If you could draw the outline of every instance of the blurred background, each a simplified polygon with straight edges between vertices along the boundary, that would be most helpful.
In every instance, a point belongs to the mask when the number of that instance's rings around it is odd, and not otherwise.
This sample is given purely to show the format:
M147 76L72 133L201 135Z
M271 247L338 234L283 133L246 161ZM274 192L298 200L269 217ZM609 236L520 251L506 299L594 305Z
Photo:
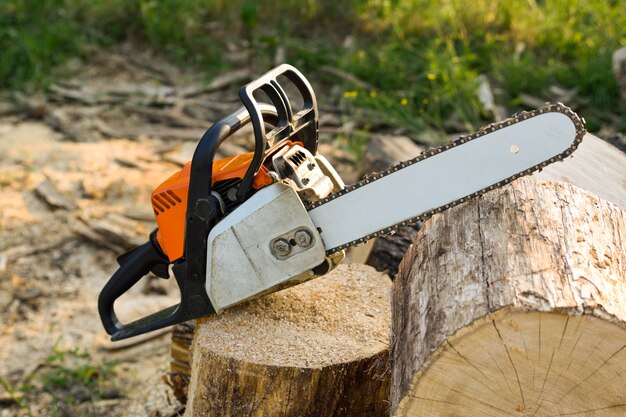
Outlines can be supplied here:
M239 107L237 89L283 61L296 66L312 81L320 108L320 152L328 157L348 183L399 158L406 159L425 148L440 144L522 110L537 108L547 101L563 101L587 120L587 129L624 151L626 145L626 2L622 0L443 0L299 0L232 0L1 0L0 5L0 180L2 208L0 215L0 416L177 416L185 407L170 389L172 369L186 370L184 360L170 358L171 335L165 331L117 345L107 341L95 310L98 292L117 267L115 257L143 242L155 225L150 204L150 191L190 159L198 139L211 123ZM132 290L119 310L122 318L143 315L176 302L175 283L152 277ZM220 149L221 157L249 151L250 130L244 130ZM393 275L393 267L381 266Z
M459 0L434 1L414 0L283 1L205 0L181 1L118 0L4 0L0 6L0 87L30 91L48 87L52 81L81 71L81 65L90 61L95 50L130 43L135 50L149 49L155 53L154 61L169 60L182 68L200 72L207 80L232 69L250 68L258 75L280 61L290 62L311 76L335 84L339 81L332 71L322 71L326 67L341 70L363 82L351 82L343 76L344 98L352 100L355 107L371 110L376 122L397 126L418 137L430 128L439 131L465 127L472 130L493 118L494 105L513 110L545 100L563 97L584 112L590 131L598 131L608 124L626 132L625 118L615 117L623 110L611 64L612 53L626 43L626 4L620 0L598 1L477 0L470 3ZM491 87L495 105L479 93L486 82Z

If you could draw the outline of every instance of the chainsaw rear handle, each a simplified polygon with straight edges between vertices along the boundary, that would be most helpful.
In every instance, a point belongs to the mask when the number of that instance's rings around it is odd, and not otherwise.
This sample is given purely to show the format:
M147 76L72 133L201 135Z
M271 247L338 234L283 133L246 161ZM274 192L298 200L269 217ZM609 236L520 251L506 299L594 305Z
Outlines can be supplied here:
M119 340L142 334L214 312L204 287L204 269L206 265L206 238L218 213L207 208L216 207L217 203L211 193L212 166L216 151L221 143L251 120L246 107L242 107L214 124L202 137L193 155L188 193L187 219L185 245L185 261L173 267L174 273L181 292L181 303L129 323L121 323L115 313L114 302L132 287L156 265L170 262L160 249L153 233L150 240L124 256L119 268L109 280L99 295L98 306L101 321L107 333L112 336L112 340ZM274 107L262 103L258 108L265 118L265 122L275 124L278 120L277 113Z
M155 245L156 241L151 238L148 242L137 247L120 261L120 266L102 290L99 297L98 303L99 313L104 327L108 334L114 334L125 329L125 326L118 319L114 311L114 301L126 292L144 276L148 274L155 265L169 262Z

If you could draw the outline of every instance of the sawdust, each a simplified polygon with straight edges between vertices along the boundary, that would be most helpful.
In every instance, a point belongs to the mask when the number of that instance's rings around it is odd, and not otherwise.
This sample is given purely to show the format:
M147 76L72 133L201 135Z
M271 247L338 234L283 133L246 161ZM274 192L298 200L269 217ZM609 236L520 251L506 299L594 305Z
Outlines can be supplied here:
M368 266L354 264L340 266L328 275L231 309L218 316L199 322L196 330L194 355L216 354L245 361L268 365L315 368L369 357L387 348L389 343L390 309L389 297L391 284L389 277Z

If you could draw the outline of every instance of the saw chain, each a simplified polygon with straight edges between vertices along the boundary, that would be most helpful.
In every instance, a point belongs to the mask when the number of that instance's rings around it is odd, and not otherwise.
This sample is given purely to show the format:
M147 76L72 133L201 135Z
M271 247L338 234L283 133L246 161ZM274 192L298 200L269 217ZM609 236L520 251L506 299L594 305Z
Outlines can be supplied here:
M552 112L560 113L569 117L575 125L576 131L575 140L570 147L560 154L512 176L450 203L433 209L425 213L357 239L327 250L328 255L356 245L362 244L371 239L382 236L393 234L401 227L415 224L443 211L481 195L489 191L507 184L516 179L542 169L550 164L564 159L574 152L586 133L584 120L568 107L560 103L547 103L543 107L530 111L525 111L513 115L505 120L484 126L477 132L462 136L455 140L439 147L428 149L415 158L400 162L381 172L368 174L361 180L353 185L349 185L325 198L318 200L307 205L307 211L312 210L353 191L405 168L457 146L464 144L485 135L545 113Z

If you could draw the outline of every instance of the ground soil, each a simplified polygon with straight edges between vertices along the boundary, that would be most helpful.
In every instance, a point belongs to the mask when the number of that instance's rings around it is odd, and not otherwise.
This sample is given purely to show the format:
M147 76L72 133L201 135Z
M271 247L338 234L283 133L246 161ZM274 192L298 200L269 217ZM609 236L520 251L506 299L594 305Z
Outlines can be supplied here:
M30 380L35 386L27 392L22 392L26 406L21 409L9 400L7 391L0 394L4 401L1 416L26 415L52 415L56 408L60 415L84 412L88 415L128 415L129 404L146 400L143 388L158 386L163 399L167 399L166 386L159 382L168 365L169 338L164 334L152 340L124 349L117 349L108 340L99 322L96 303L100 289L117 267L115 259L119 252L102 242L84 236L84 230L91 230L93 222L103 221L123 228L125 241L143 240L155 225L149 219L149 194L153 185L178 167L154 158L152 150L161 144L149 139L138 143L122 139L90 143L72 143L64 141L62 136L40 122L24 121L16 124L0 122L0 176L3 206L0 216L0 250L7 258L0 274L0 321L0 373L13 387ZM115 388L119 393L118 398L104 399L90 396L89 405L79 404L65 412L55 404L60 393L50 394L39 385L39 376L47 373L47 358L57 352L68 352L76 349L90 353L89 362L95 366L112 361L119 362L114 368ZM156 282L161 291L141 285L129 292L122 311L127 317L170 305L176 301L171 282ZM73 208L54 208L37 194L37 186L48 179ZM141 168L122 166L116 159L135 161ZM24 248L24 252L12 256L11 249Z

